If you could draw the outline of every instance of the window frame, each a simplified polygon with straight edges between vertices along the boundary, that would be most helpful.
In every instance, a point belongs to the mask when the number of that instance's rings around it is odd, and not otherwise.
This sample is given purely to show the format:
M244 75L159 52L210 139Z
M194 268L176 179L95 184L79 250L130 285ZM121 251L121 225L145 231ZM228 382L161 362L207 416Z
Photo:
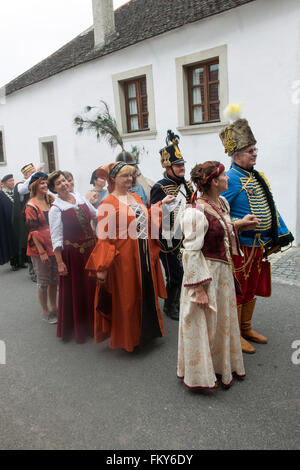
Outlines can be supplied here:
M113 91L115 107L115 113L117 126L124 142L129 141L148 140L152 140L156 139L157 132L156 127L155 104L154 99L154 91L153 80L152 65L148 65L134 69L133 69L112 75ZM146 77L147 100L148 112L148 126L147 130L142 130L130 132L129 131L126 113L126 101L124 83L129 81L133 81L144 76Z
M45 163L45 173L49 173L48 152L46 146L48 143L52 142L53 146L54 156L55 168L58 169L59 167L58 151L57 136L49 136L47 137L43 137L39 138L40 160L41 163Z
M217 133L228 123L222 113L229 101L227 56L227 44L197 52L181 57L175 59L176 72L178 123L177 130L183 135L187 135L213 133ZM190 115L189 90L188 77L188 69L196 65L212 62L219 59L219 114L220 120L216 121L207 121L195 124L191 124Z
M0 136L1 141L1 145L2 149L3 160L0 160L0 165L3 166L7 165L6 155L5 140L4 131L4 127L2 126L0 126L0 130L1 138Z
M142 76L137 78L124 81L123 83L125 98L126 108L126 112L127 132L132 133L144 131L149 131L149 118L148 103L147 84L147 80L146 76ZM130 99L128 95L128 88L130 84L135 84L136 88L136 97ZM133 131L131 128L130 120L133 116L138 118L139 129ZM130 114L130 108L129 104L130 100L136 100L137 104L137 114ZM147 112L143 112L142 105L142 97L146 97L147 101ZM146 94L142 94L141 89L141 81L145 81L146 89ZM145 114L147 117L148 127L143 127L143 120Z
M219 91L218 94L218 101L211 101L209 97L209 89L210 85L214 84L219 85L221 79L209 81L209 67L212 65L218 65L218 78L219 76L219 58L214 58L214 59L205 61L186 67L187 78L188 82L189 109L189 124L192 125L204 124L214 122L220 122L220 106ZM201 88L200 84L198 85L193 85L192 80L192 71L198 68L204 68L204 85L204 101L202 105L193 104L193 88ZM195 107L202 107L204 119L200 122L194 122L194 116L193 111ZM210 119L210 104L217 104L219 108L219 119Z

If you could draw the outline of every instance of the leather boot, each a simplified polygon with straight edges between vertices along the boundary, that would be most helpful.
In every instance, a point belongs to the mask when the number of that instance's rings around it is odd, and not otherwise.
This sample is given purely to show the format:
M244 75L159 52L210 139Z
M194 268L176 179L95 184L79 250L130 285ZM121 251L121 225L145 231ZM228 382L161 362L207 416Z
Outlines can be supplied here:
M167 288L168 299L164 306L164 313L171 318L175 320L179 320L179 305L178 298L180 298L180 287L182 286L178 286L173 284ZM179 295L178 292L178 288L179 290Z
M253 300L242 306L241 327L241 333L243 337L257 343L264 344L268 342L267 338L253 330L251 326L251 322L255 306L256 300L257 299L253 299Z
M240 338L242 350L244 353L253 354L256 352L254 347L249 343L241 336L240 337ZM237 308L239 325L240 331L241 333L241 327L242 309L243 305L239 305Z
M176 314L174 319L179 320L180 305L181 291L181 285L177 285L177 288L175 296L175 308Z
M164 301L163 309L164 313L168 314L168 313L170 309L170 286L168 283L166 287L167 293L167 297Z

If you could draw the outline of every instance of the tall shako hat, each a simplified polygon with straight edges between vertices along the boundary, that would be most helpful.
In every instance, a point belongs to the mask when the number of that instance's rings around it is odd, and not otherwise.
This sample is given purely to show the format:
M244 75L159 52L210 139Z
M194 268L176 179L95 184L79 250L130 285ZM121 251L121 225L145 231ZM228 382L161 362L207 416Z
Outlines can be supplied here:
M236 103L232 103L227 106L224 111L224 116L234 122L222 129L219 135L223 145L226 153L231 156L236 152L241 150L251 145L255 145L257 141L256 140L248 123L247 119L241 119L241 105Z
M178 135L176 135L170 130L168 130L167 133L166 143L166 147L160 150L161 160L161 164L163 168L169 167L175 164L184 164L185 162L178 147L178 143L180 139Z
M24 176L30 171L35 168L33 164L32 163L28 163L30 164L27 164L21 168L21 171Z

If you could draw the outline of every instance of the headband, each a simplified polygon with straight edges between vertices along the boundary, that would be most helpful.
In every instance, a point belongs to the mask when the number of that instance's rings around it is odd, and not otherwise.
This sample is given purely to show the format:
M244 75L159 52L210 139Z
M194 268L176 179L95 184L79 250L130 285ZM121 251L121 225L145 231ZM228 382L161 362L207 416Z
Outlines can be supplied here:
M109 174L110 179L111 178L115 178L119 172L123 167L128 165L128 163L124 162L118 162L112 169Z
M211 181L214 177L218 177L225 169L224 165L221 163L218 167L213 170L212 173L211 173L203 179L202 184L205 184Z

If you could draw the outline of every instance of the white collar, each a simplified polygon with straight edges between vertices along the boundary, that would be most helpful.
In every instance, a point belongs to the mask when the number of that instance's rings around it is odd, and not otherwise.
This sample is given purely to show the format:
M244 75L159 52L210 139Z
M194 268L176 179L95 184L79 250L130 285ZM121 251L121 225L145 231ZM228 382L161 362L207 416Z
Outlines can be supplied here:
M70 202L65 201L58 197L56 199L53 205L58 207L61 210L66 210L70 208L71 207L76 207L80 204L84 203L84 201L81 195L77 192L73 193L71 193L72 195L75 199L75 204L71 204Z

